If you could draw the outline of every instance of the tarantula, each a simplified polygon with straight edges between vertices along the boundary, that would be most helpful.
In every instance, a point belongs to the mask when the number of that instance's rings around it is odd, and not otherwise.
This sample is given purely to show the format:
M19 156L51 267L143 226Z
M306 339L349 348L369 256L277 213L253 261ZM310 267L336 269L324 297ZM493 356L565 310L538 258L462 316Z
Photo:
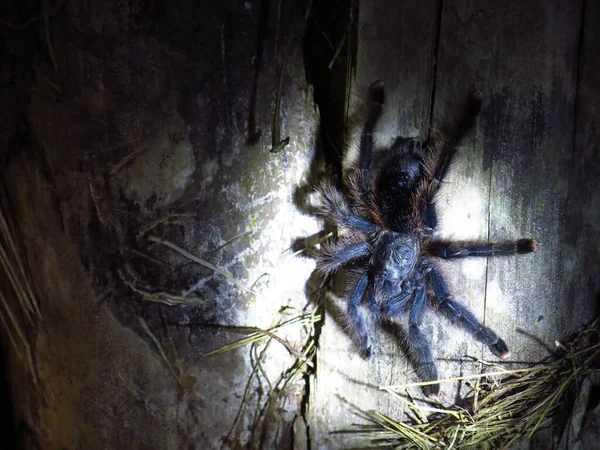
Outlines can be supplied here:
M465 241L454 242L438 239L432 235L437 223L435 197L452 161L457 145L480 111L483 94L477 91L470 95L467 111L452 138L448 138L436 131L428 141L398 137L389 148L376 148L374 133L384 105L384 82L378 81L371 84L363 129L359 136L356 159L345 166L345 192L331 184L324 184L319 187L321 202L317 212L347 232L332 243L323 244L316 269L326 276L345 266L354 268L353 286L347 300L346 316L349 332L358 344L363 357L370 358L373 352L365 320L359 306L363 305L380 320L390 320L408 312L408 330L406 340L409 356L415 364L421 378L425 381L437 381L437 371L430 346L420 328L426 305L436 309L469 332L479 341L487 345L493 354L504 359L510 355L508 346L493 330L485 326L468 310L453 299L444 279L434 263L436 258L453 259L474 256L494 256L531 253L538 249L534 239L497 242ZM434 399L439 392L439 384L425 386L424 393Z

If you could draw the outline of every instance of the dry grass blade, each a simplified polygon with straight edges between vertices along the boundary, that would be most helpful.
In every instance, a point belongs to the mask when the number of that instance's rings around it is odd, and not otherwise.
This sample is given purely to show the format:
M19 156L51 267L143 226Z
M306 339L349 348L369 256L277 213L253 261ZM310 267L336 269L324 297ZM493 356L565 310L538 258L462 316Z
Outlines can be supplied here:
M43 5L43 16L44 22L45 36L49 54L53 67L57 73L60 73L53 46L51 37L50 22L50 17L48 4L48 0L44 0Z
M139 239L156 227L161 224L166 223L177 220L184 217L194 217L194 214L168 214L153 221L139 231L136 237Z
M238 234L213 250L210 251L206 254L210 255L218 253L218 252L239 239L243 238L244 237L250 236L253 232L252 230L248 230Z
M287 392L299 375L303 374L311 366L315 353L315 325L322 319L319 311L316 307L312 312L295 317L267 330L261 330L255 327L234 327L222 326L206 328L239 333L250 333L248 336L233 343L222 347L206 355L226 352L240 347L247 344L251 344L250 355L252 370L245 389L241 404L232 426L225 440L228 445L233 447L240 446L238 439L234 439L234 430L240 430L243 434L248 429L252 430L249 443L244 444L245 448L256 449L263 448L262 444L267 433L269 423L278 419L281 410L287 397ZM272 382L267 375L262 365L267 357L267 351L272 343L277 340L275 333L285 328L298 325L308 327L304 344L301 351L295 351L291 354L296 357L293 362L284 372L276 382ZM256 405L250 413L250 426L243 427L242 413L249 409L251 401L248 394L258 382ZM258 347L262 339L266 340L264 347L259 351ZM266 386L268 389L265 397L261 396ZM266 382L267 386L262 385L261 376Z
M288 145L290 140L289 136L282 140L281 135L280 112L283 83L284 76L288 62L289 56L291 52L291 44L292 32L291 27L289 27L285 53L282 65L280 69L278 84L272 122L272 147L270 151L272 153L278 153L284 149ZM281 21L281 1L279 4L278 29ZM278 36L276 42L276 47L278 47Z
M413 448L426 449L432 448L437 442L425 434L421 432L415 427L409 426L401 422L397 422L386 416L378 412L366 414L374 423L379 425L382 429L391 433L390 437L393 436L397 437L401 436L408 441L412 443ZM383 446L387 448L389 446L389 442L385 442Z
M4 314L0 314L0 321L9 338L17 356L20 360L22 360L22 356L17 343L13 335L10 331L10 329L7 322L6 321ZM2 301L4 304L4 299L2 296ZM9 306L5 305L5 309Z
M261 297L259 293L248 287L234 277L229 273L207 261L200 258L182 249L171 242L152 236L151 235L148 239L153 242L166 246L179 253L190 260L216 272L232 282L241 289L258 297Z
M18 24L13 23L8 21L4 19L0 19L0 23L8 28L9 28L15 31L19 31L23 30L29 26L37 20L38 16L33 16L28 19L22 23Z
M324 242L333 237L334 233L330 232L315 241L309 243L303 248L293 253L294 256L300 255L299 254L311 249Z
M410 398L403 398L397 390L432 384L428 382L407 384L399 386L381 386L380 388L406 404L418 416L399 423L377 412L369 414L371 421L379 427L369 432L371 442L387 447L391 446L397 449L411 449L434 448L487 449L506 448L523 438L530 438L541 428L555 424L554 415L559 409L563 411L577 392L584 378L594 373L600 373L598 365L600 354L599 334L596 321L566 344L560 344L559 352L542 363L515 370L505 370L484 361L476 360L480 365L500 369L494 372L446 379L437 382L476 380L464 404L472 405L471 411L455 406L443 409L418 405ZM392 435L386 435L385 443L380 443L382 430ZM432 413L423 421L422 411Z
M0 261L6 275L9 280L17 299L21 306L21 311L23 315L28 321L30 325L33 325L33 319L32 315L34 312L30 301L25 291L20 278L16 273L14 267L14 263L12 263L1 244L0 245Z
M252 428L253 432L250 448L253 450L263 448L261 444L263 438L267 432L267 425L270 418L276 416L282 407L285 400L287 391L297 377L305 371L307 366L310 366L315 353L315 337L314 328L315 322L310 322L311 329L307 340L302 351L303 358L297 358L292 365L280 378L278 382L269 392L266 402ZM314 312L309 315L313 318L321 317Z
M29 344L22 330L20 325L12 311L6 298L0 290L0 303L4 308L5 312L9 319L13 329L23 346L27 349L29 348ZM10 337L11 341L16 344L10 327L6 326L6 321L4 317L4 314L0 314L3 318L2 319L3 324L5 324L5 329L7 333ZM18 352L18 349L15 344L15 348Z
M275 333L293 325L301 326L306 325L313 327L315 322L320 321L320 315L307 314L291 319L267 330L251 327L218 327L221 331L244 332L252 332L249 335L230 344L228 344L205 354L204 356L209 356L226 352L231 351L246 345L256 343L264 338L269 337L284 345L288 351L299 359L310 364L305 355L296 350L289 342L279 337Z
M532 368L525 368L523 369L508 370L497 372L492 372L459 377L454 377L437 380L434 381L410 383L399 385L379 386L381 390L391 391L404 390L411 387L419 387L436 384L450 382L460 381L493 377L491 376L510 375L526 372L531 372Z
M340 41L328 66L328 69L331 70L335 63L346 41L348 35L350 34L352 25L354 21L354 8L352 7L350 11L349 20L348 24Z
M25 265L21 259L17 241L13 234L14 227L11 227L2 207L0 207L0 265L3 270L6 281L4 285L5 290L0 292L0 321L19 358L25 356L34 384L38 385L37 371L34 364L32 351L26 331L36 329L36 319L41 319L42 315L32 288L30 279L25 269ZM22 324L25 320L30 326L23 329ZM13 306L10 302L15 299Z
M128 164L128 163L148 149L144 148L141 148L127 155L123 158L109 170L109 174L112 176Z
M14 280L10 279L19 285L18 290L23 293L22 303L38 317L41 318L42 316L31 286L29 278L26 274L25 267L21 259L15 239L13 236L7 220L1 207L0 209L0 231L7 248L4 250L4 242L0 244L0 249L2 249L2 254L3 264L6 264L14 275Z
M158 340L154 334L152 333L145 320L139 317L139 322L143 329L154 344L159 352L166 365L173 375L180 387L184 387L182 379L182 374L178 374L168 358L166 353L163 347Z
M206 302L205 300L200 298L180 296L164 292L150 292L138 287L131 281L126 279L123 273L119 268L117 272L122 281L133 291L141 296L144 300L152 302L161 303L171 306L197 306Z

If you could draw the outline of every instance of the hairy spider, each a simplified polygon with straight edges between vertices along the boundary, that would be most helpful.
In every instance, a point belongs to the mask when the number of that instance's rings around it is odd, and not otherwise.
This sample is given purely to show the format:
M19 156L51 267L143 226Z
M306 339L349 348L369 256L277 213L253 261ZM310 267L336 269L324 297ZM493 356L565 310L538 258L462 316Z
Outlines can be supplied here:
M318 208L319 213L347 232L334 241L323 245L317 266L319 272L327 276L344 266L353 267L352 289L347 299L346 316L349 332L358 344L363 357L370 358L373 352L365 319L360 308L362 304L380 320L390 320L408 312L408 330L406 340L409 355L424 382L438 380L436 367L429 344L420 329L426 305L436 309L472 334L479 341L487 345L494 355L504 359L510 355L508 346L493 330L485 326L468 310L453 299L444 279L434 263L436 258L453 259L474 256L494 256L530 253L537 249L536 241L532 239L499 242L461 241L454 242L438 239L432 235L437 223L435 196L448 170L458 143L480 111L483 94L477 91L470 96L467 112L450 140L437 131L426 141L397 137L390 148L376 148L374 133L384 105L383 81L375 81L370 87L364 126L358 137L357 155L345 165L345 192L330 184L320 185L321 204ZM428 397L435 398L439 391L439 384L431 384L422 389Z

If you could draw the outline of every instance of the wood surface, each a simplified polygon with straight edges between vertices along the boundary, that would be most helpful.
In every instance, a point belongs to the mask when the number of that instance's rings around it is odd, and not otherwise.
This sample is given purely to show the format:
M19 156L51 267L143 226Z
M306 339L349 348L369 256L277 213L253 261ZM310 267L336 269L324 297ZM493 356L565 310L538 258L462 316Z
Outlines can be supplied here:
M512 351L507 368L542 359L558 341L599 314L600 250L600 121L600 35L596 27L600 4L591 0L420 0L243 1L162 3L112 0L23 3L13 0L2 14L1 103L6 104L0 129L3 209L9 203L44 319L27 330L36 372L10 348L6 328L2 338L11 389L14 425L21 448L300 448L329 449L366 447L365 436L347 432L366 422L360 412L376 410L398 420L404 417L403 403L378 387L420 381L403 352L399 330L370 323L375 355L365 362L338 320L344 300L329 297L323 323L313 330L297 327L282 336L293 349L300 349L314 330L318 356L282 389L280 383L295 357L284 344L266 339L253 351L248 347L209 358L204 354L244 336L228 326L267 328L313 307L321 285L311 285L314 262L291 251L295 241L318 235L320 223L296 202L339 159L344 128L364 102L370 82L384 80L388 107L377 134L384 145L398 135L426 138L431 128L450 129L458 122L470 92L477 88L486 95L480 117L463 142L438 198L439 235L447 238L496 240L529 237L539 240L538 253L501 259L475 259L438 264L456 298L505 339ZM432 346L441 378L473 374L481 369L465 356L497 361L488 349L432 311L422 327ZM171 241L260 291L260 297L243 294L227 279L160 246L148 246L135 238L143 227L175 214L177 221L158 222L151 234ZM444 383L440 397L445 406L459 401L469 388L461 383ZM159 305L152 293L203 299L194 307ZM270 153L278 97L281 139L290 136L290 144L279 153ZM409 388L411 397L423 397L419 388ZM272 404L266 401L270 392L280 395Z
M393 134L418 136L426 132L430 116L434 61L431 57L435 46L436 20L436 2L424 1L417 5L406 2L360 2L358 26L357 73L352 85L350 115L363 104L369 83L377 79L385 80L390 114L384 121ZM402 354L394 332L382 332L374 323L370 326L375 355L368 361L362 360L354 345L336 319L334 309L329 311L319 341L317 370L311 391L309 427L313 448L337 448L341 445L359 445L360 440L348 435L330 434L335 430L350 430L357 421L356 410L373 410L400 415L403 407L378 391L378 385L407 381L406 371L412 371ZM341 303L336 306L342 309L345 304Z
M385 122L392 134L425 137L430 123L437 129L449 129L458 122L469 92L479 88L485 95L481 116L462 143L452 169L438 197L441 236L457 239L479 238L496 240L532 237L539 241L539 250L535 254L445 262L439 265L456 298L505 339L512 352L506 367L543 359L558 341L592 319L597 312L599 245L600 193L595 180L600 168L596 106L599 100L598 59L599 38L591 18L599 7L579 1L453 1L437 2L360 2L356 76L352 88L354 108L364 99L365 88L375 79L383 79L397 118ZM310 426L313 448L340 448L356 446L360 439L354 435L333 433L364 422L356 410L377 410L399 420L402 416L402 403L377 389L379 385L398 385L418 380L395 338L371 326L376 344L374 358L368 362L361 360L348 337L335 321L328 317L321 336L316 375L310 406L315 416ZM479 365L463 360L468 356L498 362L487 348L437 314L430 312L423 327L434 348L440 378L468 375L480 371ZM444 383L440 395L444 404L456 403L468 389L459 383ZM410 394L422 398L421 390L411 387Z

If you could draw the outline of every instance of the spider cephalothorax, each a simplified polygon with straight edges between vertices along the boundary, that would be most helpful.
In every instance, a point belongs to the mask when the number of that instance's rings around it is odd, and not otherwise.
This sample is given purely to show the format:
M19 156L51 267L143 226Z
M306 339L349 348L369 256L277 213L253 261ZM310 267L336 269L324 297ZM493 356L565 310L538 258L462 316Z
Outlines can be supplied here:
M510 353L506 343L492 330L484 325L468 310L454 301L441 274L434 264L435 258L452 259L473 256L497 256L536 251L536 240L524 239L496 243L473 241L450 242L432 236L437 224L435 196L454 156L458 142L479 112L483 95L477 91L471 95L466 115L451 140L437 132L427 141L398 137L389 148L375 148L374 133L383 109L384 99L383 82L377 81L372 84L363 127L358 137L357 152L345 161L345 192L328 183L319 188L322 199L320 213L345 231L334 241L324 245L318 263L318 271L329 275L344 266L353 266L355 275L347 303L347 320L349 332L357 342L364 357L370 357L373 352L365 320L361 311L362 304L380 320L393 320L399 315L408 313L407 348L424 381L437 380L437 371L428 342L420 329L426 305L432 306L474 335L476 339L488 346L494 355L505 359ZM439 391L439 384L424 387L427 396L435 397Z

